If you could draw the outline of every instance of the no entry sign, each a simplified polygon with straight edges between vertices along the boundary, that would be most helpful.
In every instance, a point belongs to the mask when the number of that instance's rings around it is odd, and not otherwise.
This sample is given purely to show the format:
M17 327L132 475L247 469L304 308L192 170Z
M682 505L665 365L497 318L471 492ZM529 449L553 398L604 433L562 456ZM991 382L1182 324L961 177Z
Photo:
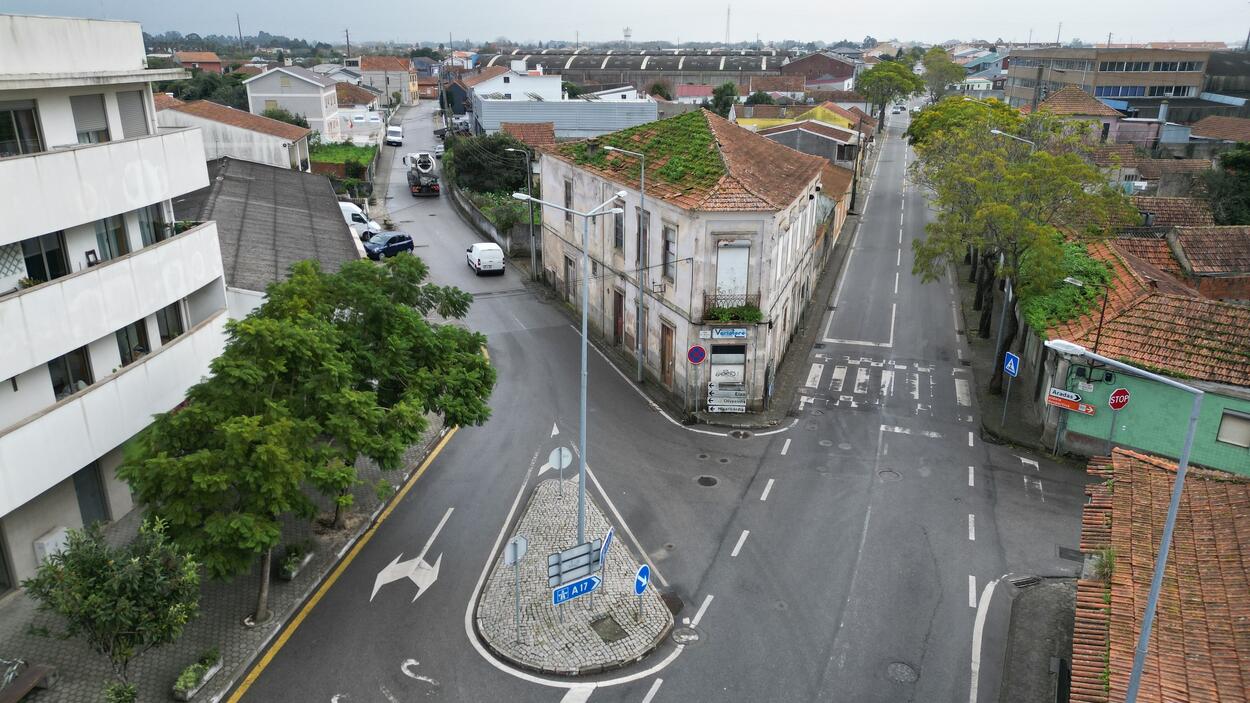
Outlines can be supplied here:
M1130 399L1130 391L1122 387L1113 391L1108 400L1108 404L1111 409L1118 411L1126 407Z

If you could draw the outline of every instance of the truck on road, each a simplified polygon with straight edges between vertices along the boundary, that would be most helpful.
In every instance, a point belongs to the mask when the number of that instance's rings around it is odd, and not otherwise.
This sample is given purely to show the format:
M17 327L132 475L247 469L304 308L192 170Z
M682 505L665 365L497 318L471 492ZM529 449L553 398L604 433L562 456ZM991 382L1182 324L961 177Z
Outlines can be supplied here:
M407 167L407 178L411 194L415 197L436 197L440 195L440 187L439 178L435 171L435 158L428 152L409 153L403 157L403 162Z

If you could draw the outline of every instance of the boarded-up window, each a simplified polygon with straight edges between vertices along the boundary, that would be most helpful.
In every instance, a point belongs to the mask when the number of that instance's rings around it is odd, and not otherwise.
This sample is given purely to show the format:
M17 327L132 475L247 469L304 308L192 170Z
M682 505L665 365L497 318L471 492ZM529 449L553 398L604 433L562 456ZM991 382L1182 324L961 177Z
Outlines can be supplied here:
M144 91L126 91L117 93L118 106L123 128L123 135L126 139L143 136L150 134L148 123L144 107Z
M745 296L747 292L747 280L750 250L749 241L733 240L719 240L717 245L716 292L717 296L733 296L738 295Z
M1217 436L1217 441L1245 448L1250 448L1250 415L1243 415L1235 412L1225 411L1222 416Z

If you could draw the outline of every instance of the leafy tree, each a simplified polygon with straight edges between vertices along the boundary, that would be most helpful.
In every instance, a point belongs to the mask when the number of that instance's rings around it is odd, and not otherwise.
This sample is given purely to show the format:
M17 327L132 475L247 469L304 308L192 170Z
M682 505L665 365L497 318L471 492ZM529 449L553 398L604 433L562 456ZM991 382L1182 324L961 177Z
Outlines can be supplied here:
M737 86L731 82L727 82L714 88L711 103L711 110L722 117L727 117L738 95L737 90Z
M648 89L649 94L660 97L666 100L673 100L672 92L668 83L664 81L655 81Z
M861 42L860 47L864 49L871 49L876 47L879 42L874 38L870 34L864 38L865 39Z
M756 91L747 97L744 102L749 105L775 104L774 98L768 93L764 91Z
M280 49L276 51L275 60L278 65L285 65L285 53Z
M56 613L64 620L63 638L81 637L92 650L108 658L117 683L109 685L110 690L133 691L128 678L128 665L135 656L177 640L186 624L199 615L200 586L197 563L165 536L165 523L158 518L145 521L133 542L115 549L106 542L99 525L69 532L67 547L42 564L34 577L23 582L24 589L38 602L40 611Z
M207 100L246 111L249 109L246 88L241 82L248 77L237 72L222 75L195 69L189 79L164 82L157 85L156 91L171 93L177 98L184 101Z
M1240 143L1219 157L1219 168L1207 172L1204 177L1208 195L1216 222L1222 225L1243 225L1250 224L1250 143Z
M919 148L923 147L928 138L935 133L955 129L974 122L982 125L987 129L996 128L1009 133L1017 132L1023 119L1021 113L1005 103L992 99L984 101L975 101L959 96L951 96L927 107L913 117L905 134L912 146Z
M456 137L450 144L444 158L444 172L449 173L456 184L466 190L483 193L511 193L525 188L525 161L520 155L505 149L523 149L523 145L510 135L500 132L492 135Z
M562 81L562 89L569 99L576 98L584 92L582 88L576 84L566 81Z
M878 116L883 115L887 105L894 100L917 94L924 88L924 81L906 65L890 61L882 61L862 73L857 82L857 90L867 96L878 107Z
M297 126L308 128L309 124L303 115L294 114L282 107L272 107L264 110L261 115L265 117Z
M161 416L135 441L119 473L150 512L167 520L170 537L199 558L211 578L227 579L247 572L260 556L262 573L254 620L268 619L268 587L273 548L281 539L281 519L290 516L311 520L317 512L308 487L334 499L337 517L352 503L350 489L359 483L354 464L365 456L387 471L398 467L403 453L425 430L424 412L441 413L449 424L481 424L488 416L487 400L495 375L480 352L485 338L456 324L433 324L426 319L432 312L447 320L464 316L471 298L458 290L425 283L429 269L414 256L389 259L383 267L358 260L329 275L307 260L294 265L290 279L270 286L265 304L245 319L229 322L226 349L211 364L212 375L191 388L182 408Z
M963 79L966 75L966 69L952 61L946 51L940 47L936 46L929 49L922 58L924 69L923 79L928 89L930 100L935 102L945 95L950 85Z
M410 58L417 58L421 57L431 59L435 61L441 61L444 57L440 50L438 51L425 47L410 50Z

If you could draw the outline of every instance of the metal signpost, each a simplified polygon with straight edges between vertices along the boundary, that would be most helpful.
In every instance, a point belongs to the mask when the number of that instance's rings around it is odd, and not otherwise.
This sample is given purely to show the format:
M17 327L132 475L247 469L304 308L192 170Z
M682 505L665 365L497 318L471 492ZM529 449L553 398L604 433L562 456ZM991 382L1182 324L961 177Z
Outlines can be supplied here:
M1020 359L1017 355L1010 352L1005 352L1003 369L1008 378L1004 398L1002 417L1000 421L1000 425L1005 425L1005 420L1012 381L1018 375Z
M548 465L558 469L559 481L558 485L561 497L563 493L563 470L571 464L572 458L572 453L570 449L566 447L560 447L551 451L549 456Z
M1130 392L1127 388L1121 387L1114 390L1109 397L1108 401L1108 405L1113 411L1108 439L1108 455L1111 451L1118 417L1118 412L1128 405L1131 396Z
M634 582L634 592L638 597L638 606L636 618L636 622L641 622L642 604L642 597L648 585L650 576L650 567L646 564L642 564L637 571Z
M505 565L511 565L514 570L514 586L515 620L516 642L520 643L520 600L519 577L519 561L525 555L528 545L527 540L523 536L517 535L508 542L505 549L504 558Z
M552 590L552 606L558 606L566 602L594 592L602 582L602 578L596 573L561 587Z
M591 542L585 542L562 552L555 553L548 555L548 579L550 588L556 589L553 593L553 606L591 592L599 583L584 590L558 598L556 592L576 581L585 581L599 570L602 545L602 540L595 540ZM592 578L599 579L598 575Z
M713 381L708 383L708 398L707 411L712 412L725 412L742 413L746 412L746 396L745 383L719 382Z

